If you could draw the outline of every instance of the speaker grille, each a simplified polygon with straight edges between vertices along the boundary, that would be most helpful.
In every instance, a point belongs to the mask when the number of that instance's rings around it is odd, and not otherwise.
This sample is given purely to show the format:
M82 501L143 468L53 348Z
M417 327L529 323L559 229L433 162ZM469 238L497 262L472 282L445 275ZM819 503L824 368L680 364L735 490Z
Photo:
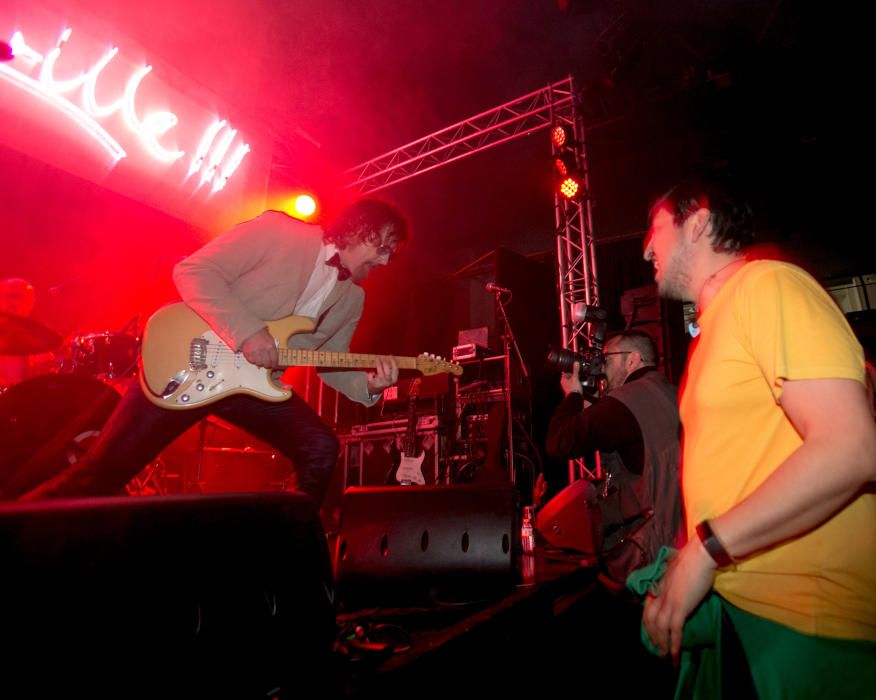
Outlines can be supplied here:
M439 486L355 487L344 492L335 558L335 568L340 599L345 608L382 604L394 606L413 603L427 603L441 596L480 596L493 591L506 591L515 581L515 561L513 554L514 491L510 484L491 485L463 484Z

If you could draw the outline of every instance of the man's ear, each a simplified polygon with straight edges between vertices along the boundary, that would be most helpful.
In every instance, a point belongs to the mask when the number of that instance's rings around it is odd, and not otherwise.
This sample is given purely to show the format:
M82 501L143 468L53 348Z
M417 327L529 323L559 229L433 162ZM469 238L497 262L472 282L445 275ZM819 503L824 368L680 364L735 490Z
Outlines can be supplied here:
M711 231L711 212L707 209L701 207L689 217L691 236L691 241L696 242L704 234L708 237Z

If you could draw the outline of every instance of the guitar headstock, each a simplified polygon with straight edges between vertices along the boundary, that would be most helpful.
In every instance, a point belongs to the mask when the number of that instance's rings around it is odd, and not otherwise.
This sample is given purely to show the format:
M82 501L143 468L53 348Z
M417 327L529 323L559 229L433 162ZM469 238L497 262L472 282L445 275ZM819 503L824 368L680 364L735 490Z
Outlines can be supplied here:
M442 373L449 373L455 376L461 376L463 372L463 368L457 363L446 361L441 357L428 353L424 353L417 356L416 361L416 369L424 375L432 375Z

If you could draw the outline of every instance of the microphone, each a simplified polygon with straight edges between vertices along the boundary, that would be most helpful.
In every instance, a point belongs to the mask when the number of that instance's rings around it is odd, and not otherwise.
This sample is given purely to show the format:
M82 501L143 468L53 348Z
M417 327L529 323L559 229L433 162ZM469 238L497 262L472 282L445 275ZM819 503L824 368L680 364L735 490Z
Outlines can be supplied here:
M503 287L498 286L493 283L487 283L485 286L486 290L493 292L512 294L511 290Z

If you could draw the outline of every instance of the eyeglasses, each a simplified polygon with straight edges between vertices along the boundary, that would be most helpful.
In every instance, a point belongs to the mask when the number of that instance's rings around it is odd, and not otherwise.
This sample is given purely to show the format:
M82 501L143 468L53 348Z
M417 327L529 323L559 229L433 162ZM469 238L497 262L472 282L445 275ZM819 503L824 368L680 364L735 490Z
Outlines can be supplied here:
M395 253L395 249L391 246L383 244L379 244L381 245L376 246L376 252L378 257L387 257L389 260L394 253Z
M634 351L615 351L613 352L607 352L603 353L603 356L620 355L629 354Z

